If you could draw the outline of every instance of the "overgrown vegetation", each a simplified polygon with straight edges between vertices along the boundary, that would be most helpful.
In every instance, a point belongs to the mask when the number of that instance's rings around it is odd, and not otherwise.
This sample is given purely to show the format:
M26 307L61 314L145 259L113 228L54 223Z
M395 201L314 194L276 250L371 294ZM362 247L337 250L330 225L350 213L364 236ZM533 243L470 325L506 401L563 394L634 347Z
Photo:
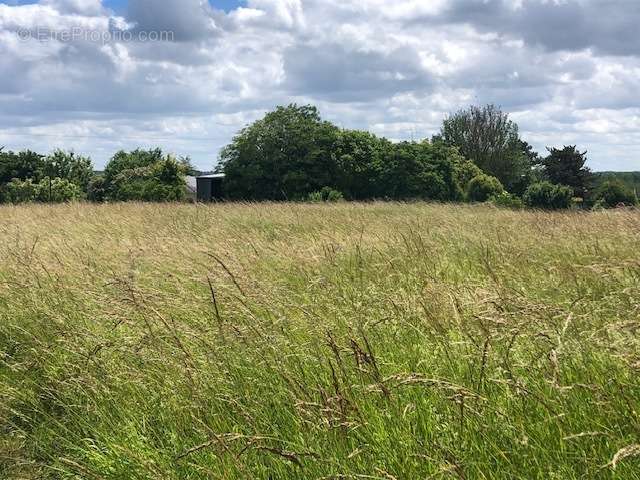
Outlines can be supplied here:
M179 160L164 154L158 149L146 151L138 150L131 152L120 151L112 158L106 167L104 175L96 175L93 170L93 165L90 159L71 152L56 150L51 155L45 156L29 151L25 151L17 153L0 151L0 203L61 203L87 199L95 202L112 201L148 201L161 202L182 200L185 195L185 175L191 168L188 158Z
M551 213L502 210L480 205L344 203L323 205L282 204L197 206L177 205L127 205L3 206L0 210L0 476L5 479L326 479L634 479L640 479L640 342L637 323L640 316L639 212L632 210Z
M280 107L241 131L221 154L218 170L226 174L226 194L232 200L305 200L325 188L341 193L347 200L432 200L444 202L460 201L483 202L498 198L496 205L527 205L535 208L554 209L578 206L589 209L595 202L592 172L586 167L587 154L572 146L549 149L548 156L543 158L520 136L518 126L497 106L473 107L457 112L444 120L440 133L429 140L394 143L367 132L344 130L322 119L317 109L311 105Z

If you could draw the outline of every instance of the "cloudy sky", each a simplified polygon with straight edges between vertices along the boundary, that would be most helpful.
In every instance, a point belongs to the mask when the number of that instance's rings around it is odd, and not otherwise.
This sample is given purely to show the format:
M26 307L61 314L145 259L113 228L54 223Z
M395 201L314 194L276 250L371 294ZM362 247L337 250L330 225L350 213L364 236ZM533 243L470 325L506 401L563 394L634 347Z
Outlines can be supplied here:
M173 153L191 156L197 166L207 170L215 164L219 148L229 142L235 132L278 104L311 102L319 106L325 117L346 128L362 128L396 140L432 136L446 114L471 104L497 103L519 123L524 138L542 152L545 146L576 144L589 151L591 166L597 170L640 170L640 0L209 0L0 0L0 144L14 150L29 148L44 152L59 147L91 155L100 168L116 150L160 146Z

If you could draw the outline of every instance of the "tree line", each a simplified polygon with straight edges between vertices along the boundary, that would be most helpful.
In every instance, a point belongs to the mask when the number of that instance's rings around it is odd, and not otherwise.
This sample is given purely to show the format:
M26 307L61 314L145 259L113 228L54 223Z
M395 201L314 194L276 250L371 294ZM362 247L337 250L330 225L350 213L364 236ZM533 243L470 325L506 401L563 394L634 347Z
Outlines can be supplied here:
M587 167L587 154L574 146L547 149L546 155L540 155L521 137L517 124L497 106L472 107L456 112L445 119L439 132L431 138L420 141L393 142L365 131L342 129L322 118L314 105L292 105L279 107L240 131L221 152L217 172L226 174L224 186L226 199L259 201L412 200L490 202L503 207L559 209L575 206L587 208L638 204L637 192L614 175L596 176ZM116 152L102 173L96 173L88 157L58 150L49 155L41 155L31 151L11 152L0 149L0 203L88 201L182 201L186 194L185 175L195 173L188 159L164 154L160 149Z
M41 155L29 150L18 152L0 150L0 202L9 203L27 203L32 202L55 203L84 200L96 202L113 201L179 201L185 198L185 175L193 169L187 159L177 159L170 155L164 155L160 149L127 152L121 151L113 156L104 171L99 174L95 172L91 159L74 153L57 150L49 155Z
M455 113L444 120L440 132L431 138L416 142L393 142L364 131L342 129L322 119L316 107L291 105L277 108L241 131L221 153L218 171L226 174L225 187L228 198L238 200L329 200L333 199L364 200L374 199L491 202L501 206L558 209L573 207L614 207L620 205L637 205L637 193L615 178L600 183L587 166L587 152L582 152L574 145L548 149L546 156L541 156L520 136L518 126L499 108L493 105L469 108Z

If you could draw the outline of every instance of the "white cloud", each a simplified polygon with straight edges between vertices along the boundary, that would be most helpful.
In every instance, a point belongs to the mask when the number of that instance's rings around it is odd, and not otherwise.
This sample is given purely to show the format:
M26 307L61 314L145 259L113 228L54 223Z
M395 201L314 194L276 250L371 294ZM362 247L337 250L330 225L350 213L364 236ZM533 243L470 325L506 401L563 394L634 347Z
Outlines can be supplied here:
M239 129L278 104L309 102L317 104L327 118L345 127L365 128L394 139L420 138L434 134L446 113L473 103L495 102L512 112L526 138L539 148L573 142L590 151L591 165L597 168L640 169L640 104L635 93L640 87L640 50L635 29L640 17L637 0L578 1L494 0L248 0L246 6L224 14L202 0L131 0L123 17L117 17L98 0L41 0L38 4L15 6L0 3L0 69L5 75L0 76L0 146L46 150L56 147L72 148L90 154L101 166L116 149L159 146L179 154L190 154L198 166L210 169L219 151ZM175 41L147 42L136 39L141 32L173 31ZM100 42L87 38L62 39L61 33L75 30L98 33ZM107 38L118 30L132 35L124 41ZM20 38L44 30L43 40Z

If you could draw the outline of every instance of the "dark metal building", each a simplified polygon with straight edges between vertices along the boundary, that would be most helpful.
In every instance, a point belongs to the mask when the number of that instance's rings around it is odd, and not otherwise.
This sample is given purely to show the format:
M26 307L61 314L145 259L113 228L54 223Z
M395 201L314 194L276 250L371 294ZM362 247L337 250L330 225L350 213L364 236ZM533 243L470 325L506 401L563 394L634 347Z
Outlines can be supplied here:
M211 175L205 175L197 177L197 200L200 202L208 202L223 200L223 186L225 175L223 174L213 174Z

